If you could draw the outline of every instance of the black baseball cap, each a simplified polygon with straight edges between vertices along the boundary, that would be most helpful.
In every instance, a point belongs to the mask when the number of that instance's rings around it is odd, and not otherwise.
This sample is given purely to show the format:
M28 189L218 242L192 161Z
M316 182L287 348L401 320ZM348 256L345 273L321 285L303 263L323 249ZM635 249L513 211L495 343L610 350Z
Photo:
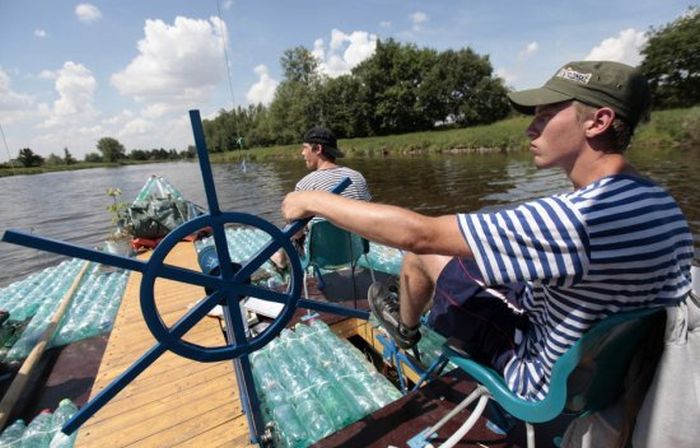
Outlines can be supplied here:
M520 112L530 115L534 114L535 107L572 100L576 100L592 106L609 107L620 117L624 119L634 128L642 118L647 116L651 102L651 95L647 80L638 69L625 64L609 61L575 61L564 65L541 88L510 92L508 96L514 108Z
M334 158L340 158L344 157L344 153L337 147L337 140L334 134L327 128L320 126L314 126L305 133L303 140L304 143L312 143L321 144L323 148L323 152Z

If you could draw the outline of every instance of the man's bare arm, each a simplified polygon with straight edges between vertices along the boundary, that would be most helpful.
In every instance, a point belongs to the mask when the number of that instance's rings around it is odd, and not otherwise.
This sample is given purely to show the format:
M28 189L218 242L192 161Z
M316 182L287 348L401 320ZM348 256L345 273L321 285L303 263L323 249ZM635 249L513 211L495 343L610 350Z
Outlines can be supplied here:
M294 192L287 195L282 204L282 214L288 221L313 216L322 216L340 227L373 241L419 254L423 253L459 256L473 256L461 233L455 214L438 217L430 217L399 207L349 199L326 192L314 191L305 192Z

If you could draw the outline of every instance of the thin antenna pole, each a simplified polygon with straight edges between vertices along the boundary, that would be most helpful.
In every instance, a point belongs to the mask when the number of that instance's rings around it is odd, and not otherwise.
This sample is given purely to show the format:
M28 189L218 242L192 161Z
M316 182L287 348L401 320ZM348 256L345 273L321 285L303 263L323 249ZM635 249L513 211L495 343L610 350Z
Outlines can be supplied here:
M13 164L9 149L1 123L0 124L0 134L1 134L8 157L8 160L12 169L13 175L16 175L14 164Z
M226 73L228 84L229 91L231 99L231 103L232 107L231 112L235 118L236 113L236 109L233 90L231 71L231 69L228 51L228 44L227 35L222 28L221 33L221 40L222 38L226 67ZM216 0L218 15L221 22L225 24L222 13L220 4L220 0ZM234 130L236 139L240 138L237 119L234 122Z
M221 29L221 39L222 37L226 66L226 72L228 83L229 91L231 99L232 109L233 111L235 108L234 94L233 92L232 79L230 71L230 62L228 52L228 43L226 33L224 33L224 29ZM226 23L225 22L222 15L220 4L220 0L216 0L219 18L222 23Z

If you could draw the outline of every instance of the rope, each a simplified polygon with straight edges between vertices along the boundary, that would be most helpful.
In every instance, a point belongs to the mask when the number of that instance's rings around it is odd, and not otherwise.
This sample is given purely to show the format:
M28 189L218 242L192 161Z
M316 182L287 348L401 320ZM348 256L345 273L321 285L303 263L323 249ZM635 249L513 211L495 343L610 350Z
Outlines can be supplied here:
M12 158L10 154L9 147L6 140L4 131L3 130L1 123L0 126L0 134L1 134L8 157L8 160L12 169L13 175L16 175L14 164L12 161Z

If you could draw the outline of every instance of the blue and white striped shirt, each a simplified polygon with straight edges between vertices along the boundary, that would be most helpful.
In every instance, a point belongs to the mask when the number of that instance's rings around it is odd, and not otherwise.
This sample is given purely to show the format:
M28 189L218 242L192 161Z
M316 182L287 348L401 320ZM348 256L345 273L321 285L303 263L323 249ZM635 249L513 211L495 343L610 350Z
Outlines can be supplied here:
M344 166L337 166L333 168L313 171L301 179L295 186L295 191L307 191L311 190L324 191L329 191L337 184L348 176L352 182L340 195L352 199L367 201L371 201L371 196L365 179L362 174L355 170Z
M686 220L673 198L661 188L648 180L624 175L614 175L599 180L574 192L531 201L513 209L490 213L459 214L458 221L487 285L499 285L522 281L528 282L519 304L530 321L528 330L504 369L504 376L511 390L526 399L539 400L547 395L552 364L595 323L611 314L635 308L670 304L681 299L690 289L690 267L693 255L692 237Z

